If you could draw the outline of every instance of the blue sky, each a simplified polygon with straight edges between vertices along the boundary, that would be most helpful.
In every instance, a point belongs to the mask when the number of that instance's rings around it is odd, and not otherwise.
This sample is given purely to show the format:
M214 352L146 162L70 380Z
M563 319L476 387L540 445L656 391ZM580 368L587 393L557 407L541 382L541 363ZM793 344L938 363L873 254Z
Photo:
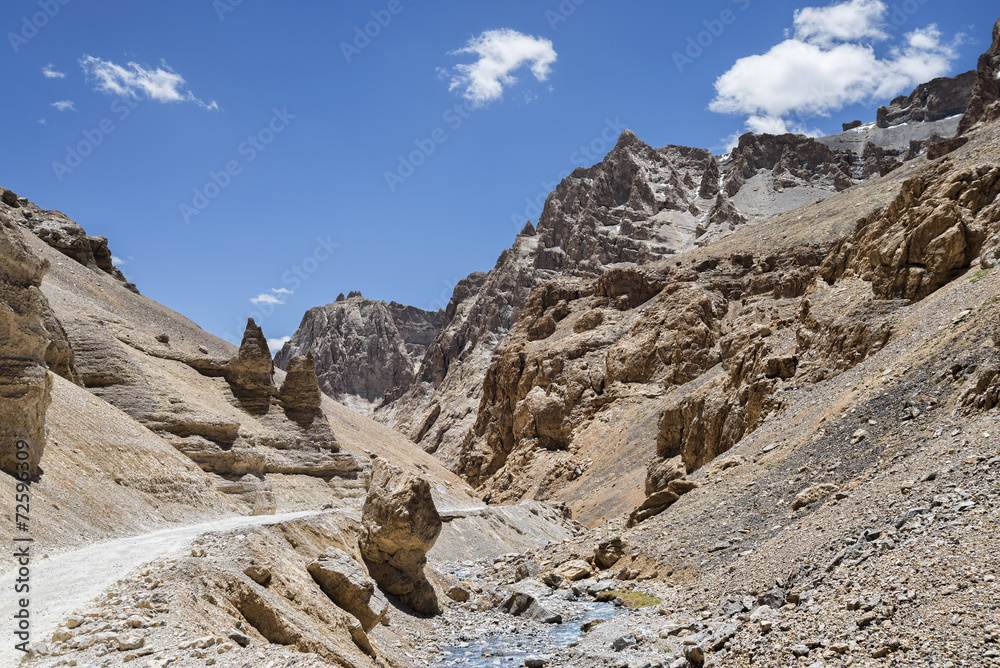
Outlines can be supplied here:
M600 160L626 126L651 145L682 144L724 150L728 141L747 129L830 133L852 119L873 120L876 107L898 93L909 93L924 73L949 75L974 68L999 12L994 2L943 3L933 0L822 2L719 0L698 3L582 0L291 2L216 0L135 1L8 0L2 60L6 93L1 113L6 134L0 161L0 183L46 208L62 210L92 233L106 236L125 273L145 294L177 310L217 335L236 341L249 314L275 339L292 334L305 310L351 290L428 309L446 306L454 284L473 270L488 270L562 175Z

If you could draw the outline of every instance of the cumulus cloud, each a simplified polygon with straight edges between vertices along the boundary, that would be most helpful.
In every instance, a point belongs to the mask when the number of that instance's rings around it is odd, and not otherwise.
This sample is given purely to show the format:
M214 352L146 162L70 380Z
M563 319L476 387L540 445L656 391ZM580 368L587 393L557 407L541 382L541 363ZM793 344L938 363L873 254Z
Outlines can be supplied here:
M879 0L851 0L850 2L824 7L807 7L795 11L793 23L795 40L829 46L837 42L868 40L878 41L887 39L888 35L883 29L887 7Z
M112 256L112 263L115 267L119 267L127 265L127 261L123 259L116 256Z
M258 305L264 304L271 305L283 305L287 296L295 294L293 291L283 288L272 288L270 292L262 293L250 299L251 303Z
M475 63L457 65L450 75L449 90L459 90L462 97L479 107L502 98L504 88L514 85L519 80L512 74L523 67L528 66L532 75L540 82L547 80L553 64L558 59L551 40L526 35L510 29L489 30L470 40L465 47L449 54L454 55L472 54L479 58Z
M747 130L760 132L804 130L799 119L810 116L824 116L851 104L885 101L924 82L947 73L956 57L961 35L948 44L935 24L905 34L900 42L887 46L879 57L872 44L889 39L885 29L886 5L879 0L852 0L827 7L799 9L795 14L791 36L765 53L741 58L715 82L716 95L709 107L713 112L747 116Z
M195 96L187 87L185 79L179 74L175 72L162 60L160 67L154 68L130 62L123 66L85 54L79 61L88 81L92 82L98 91L117 96L135 99L148 99L164 103L183 102L190 102L209 110L218 110L216 102L206 103Z
M76 111L74 102L70 100L64 100L51 103L51 106L55 108L59 111Z
M291 340L291 336L285 336L277 339L269 338L268 337L267 341L270 351L272 355L277 353L285 344Z
M54 64L50 63L42 68L43 75L47 78L57 78L62 79L66 77L66 74L56 70Z

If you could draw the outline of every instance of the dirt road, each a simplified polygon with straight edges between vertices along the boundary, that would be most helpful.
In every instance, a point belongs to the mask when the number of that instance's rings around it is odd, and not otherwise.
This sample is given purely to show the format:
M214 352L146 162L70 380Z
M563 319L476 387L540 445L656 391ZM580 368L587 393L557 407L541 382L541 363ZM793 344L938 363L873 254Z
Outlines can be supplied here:
M85 604L131 571L159 558L182 554L194 539L203 534L245 527L277 524L318 514L322 511L307 511L280 515L229 518L202 524L177 527L102 543L47 559L32 559L30 566L30 613L32 642L48 641L62 618ZM19 641L14 635L15 623L14 614L19 610L18 599L27 595L15 593L15 586L18 576L16 569L0 575L0 666L14 666L23 654L13 646Z

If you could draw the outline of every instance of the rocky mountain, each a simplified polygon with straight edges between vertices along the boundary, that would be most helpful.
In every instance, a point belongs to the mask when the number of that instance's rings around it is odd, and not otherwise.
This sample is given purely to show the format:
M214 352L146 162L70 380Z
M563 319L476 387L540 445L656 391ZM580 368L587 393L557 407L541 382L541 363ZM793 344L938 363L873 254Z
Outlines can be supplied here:
M463 444L456 471L496 502L530 497L568 501L582 519L605 514L612 499L629 500L629 484L615 493L605 488L607 479L634 481L648 498L637 506L637 521L674 503L685 490L682 476L700 469L783 411L781 388L787 383L812 385L842 374L887 345L904 310L976 266L992 268L999 203L989 134L974 143L942 141L885 174L851 185L849 154L841 151L843 169L833 170L835 154L789 136L762 144L757 137L743 137L724 177L739 188L744 178L767 166L776 185L786 177L794 185L811 176L842 183L841 193L756 226L744 226L724 239L666 261L610 269L596 278L562 276L535 289L487 370L475 423ZM870 283L871 294L853 291L856 307L829 288L846 274ZM657 453L640 484L636 463L652 454ZM782 154L799 156L798 167L784 167ZM855 222L851 214L875 209Z
M977 70L973 70L953 77L938 78L920 85L908 96L898 96L887 106L879 107L877 114L877 127L883 129L916 122L934 122L962 115L968 106L977 78Z
M30 520L0 525L3 540L29 537L32 609L28 652L0 646L0 664L45 668L61 666L455 666L483 660L523 666L992 666L1000 657L997 608L1000 518L1000 124L984 77L1000 47L999 21L960 136L931 142L894 166L857 180L858 152L792 137L747 137L727 162L679 149L652 149L625 136L614 159L576 173L553 194L538 227L528 226L492 271L463 280L441 321L353 294L335 303L359 342L371 335L422 361L407 392L378 410L402 420L400 406L449 399L425 424L420 440L451 454L461 478L403 436L322 396L315 354L284 355L285 372L273 366L262 329L250 321L239 349L213 337L102 269L73 259L32 227L28 202L11 196L0 203L0 336L0 494L30 494ZM677 251L654 257L669 228L643 214L697 187L696 203L787 202L810 187L828 194L799 207L698 236L695 226ZM683 164L704 164L706 176L669 193L649 186ZM13 587L27 567L19 554L0 555L0 588ZM6 598L0 608L11 634L21 602ZM861 126L844 131L870 137L903 130ZM27 460L30 486L7 475ZM616 252L646 256L643 262L610 262ZM368 321L385 322L383 333L368 334Z
M880 111L880 122L856 125L838 136L814 139L793 135L744 135L730 154L720 157L704 150L675 146L654 149L627 131L605 160L591 168L576 170L549 195L537 226L529 223L489 273L475 273L459 283L434 339L429 342L419 363L409 364L401 350L403 338L385 337L389 315L382 307L366 306L348 327L337 304L311 311L278 359L279 366L288 354L313 350L318 359L321 387L341 402L364 409L374 405L377 419L398 429L455 470L464 470L459 454L469 448L479 413L486 372L499 345L508 337L532 291L559 276L594 278L625 265L647 265L717 241L743 227L844 191L922 155L954 133L973 88L976 74L969 72L956 77L935 79ZM553 329L565 310L561 306L553 317L537 322L532 337ZM332 362L366 358L375 363L355 368L352 362Z
M494 351L513 326L532 289L559 275L596 276L616 266L654 262L729 234L743 224L758 222L771 215L832 194L852 184L843 167L851 159L809 139L794 137L746 137L727 163L705 150L675 146L653 149L627 131L605 160L591 168L575 170L549 197L536 227L529 223L489 273L474 273L457 285L439 330L427 347L419 366L409 366L400 350L402 340L391 335L387 314L375 306L364 307L352 325L345 325L348 303L311 311L278 359L279 366L288 354L312 349L318 360L321 386L347 405L370 405L381 399L376 418L402 431L451 466L456 466L462 442L474 423L486 369ZM355 359L361 350L378 363L362 368L326 366L328 359ZM376 372L379 380L366 378Z
M408 306L365 299L359 293L344 297L329 305L312 309L306 313L295 335L274 358L278 368L285 368L293 357L311 352L315 354L321 390L339 402L365 413L370 412L381 403L396 399L401 391L412 384L428 347L440 331L444 321L444 312L434 313Z

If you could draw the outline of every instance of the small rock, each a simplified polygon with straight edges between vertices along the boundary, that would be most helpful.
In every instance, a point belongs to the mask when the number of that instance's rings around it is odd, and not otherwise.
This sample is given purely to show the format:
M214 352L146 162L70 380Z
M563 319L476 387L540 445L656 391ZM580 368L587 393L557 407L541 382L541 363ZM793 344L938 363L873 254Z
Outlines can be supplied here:
M246 635L241 632L234 629L228 634L228 638L242 647L246 647L250 645L251 639ZM222 652L225 645L220 646L220 653Z

